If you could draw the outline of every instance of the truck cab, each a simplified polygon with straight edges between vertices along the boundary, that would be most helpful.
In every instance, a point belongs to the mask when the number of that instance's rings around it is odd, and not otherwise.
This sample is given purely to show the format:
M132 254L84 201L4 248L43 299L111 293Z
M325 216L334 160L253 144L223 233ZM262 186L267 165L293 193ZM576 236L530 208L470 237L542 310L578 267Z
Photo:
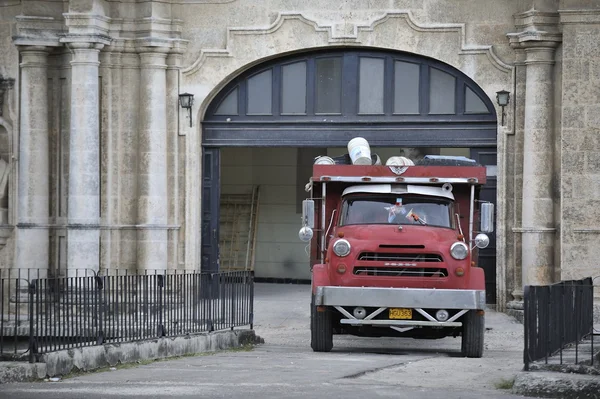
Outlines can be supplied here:
M334 333L376 337L390 336L434 339L449 336L462 337L461 352L466 357L481 357L483 353L485 296L484 271L477 266L477 249L486 247L490 240L485 233L493 232L493 204L478 201L479 188L485 183L485 166L404 166L314 165L312 178L306 187L311 196L303 205L303 225L300 231L300 238L311 243L312 298L311 305L311 345L314 351L325 352L332 350Z

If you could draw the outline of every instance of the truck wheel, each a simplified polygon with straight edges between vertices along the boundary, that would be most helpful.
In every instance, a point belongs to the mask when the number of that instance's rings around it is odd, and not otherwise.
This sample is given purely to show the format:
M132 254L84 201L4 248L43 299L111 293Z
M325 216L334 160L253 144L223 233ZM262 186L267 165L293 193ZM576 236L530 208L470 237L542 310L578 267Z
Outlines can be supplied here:
M485 323L483 314L479 314L477 310L471 310L466 313L463 319L462 334L461 352L463 356L471 358L481 358L483 354L484 344Z
M315 305L313 300L311 303L311 346L314 352L330 352L333 346L333 337L332 316L331 312L328 308L324 311L317 311L317 306Z

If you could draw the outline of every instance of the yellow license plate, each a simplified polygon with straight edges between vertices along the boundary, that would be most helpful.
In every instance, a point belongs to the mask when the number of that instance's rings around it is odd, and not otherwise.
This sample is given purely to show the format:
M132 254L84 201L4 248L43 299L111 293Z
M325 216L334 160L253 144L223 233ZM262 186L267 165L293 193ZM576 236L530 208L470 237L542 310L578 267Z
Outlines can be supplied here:
M389 319L412 319L412 309L402 308L390 308L389 311Z

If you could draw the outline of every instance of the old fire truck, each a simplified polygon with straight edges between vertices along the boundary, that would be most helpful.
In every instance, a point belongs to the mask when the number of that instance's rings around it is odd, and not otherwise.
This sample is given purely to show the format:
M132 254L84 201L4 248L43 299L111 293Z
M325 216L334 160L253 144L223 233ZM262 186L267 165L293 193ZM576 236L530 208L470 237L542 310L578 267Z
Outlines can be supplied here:
M311 195L303 204L302 226L299 235L302 240L310 243L312 282L311 321L311 346L314 351L327 352L333 348L333 334L347 334L370 337L407 337L430 339L462 336L461 354L468 357L481 357L484 349L484 323L485 295L484 270L476 265L478 248L484 248L490 243L487 234L493 231L494 204L478 201L480 187L486 182L486 169L482 166L455 166L438 159L436 165L397 166L353 165L313 165L313 175L305 188Z

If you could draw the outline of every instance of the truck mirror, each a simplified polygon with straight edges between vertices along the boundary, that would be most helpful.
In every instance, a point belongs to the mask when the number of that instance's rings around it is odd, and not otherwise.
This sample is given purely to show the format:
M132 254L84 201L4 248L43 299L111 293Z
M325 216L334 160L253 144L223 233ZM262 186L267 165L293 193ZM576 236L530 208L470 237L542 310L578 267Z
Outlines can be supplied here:
M494 204L487 202L481 204L480 213L480 223L481 221L480 231L486 233L490 233L494 231Z
M304 200L302 204L302 224L303 226L307 226L311 228L314 228L314 215L315 209L313 200Z

